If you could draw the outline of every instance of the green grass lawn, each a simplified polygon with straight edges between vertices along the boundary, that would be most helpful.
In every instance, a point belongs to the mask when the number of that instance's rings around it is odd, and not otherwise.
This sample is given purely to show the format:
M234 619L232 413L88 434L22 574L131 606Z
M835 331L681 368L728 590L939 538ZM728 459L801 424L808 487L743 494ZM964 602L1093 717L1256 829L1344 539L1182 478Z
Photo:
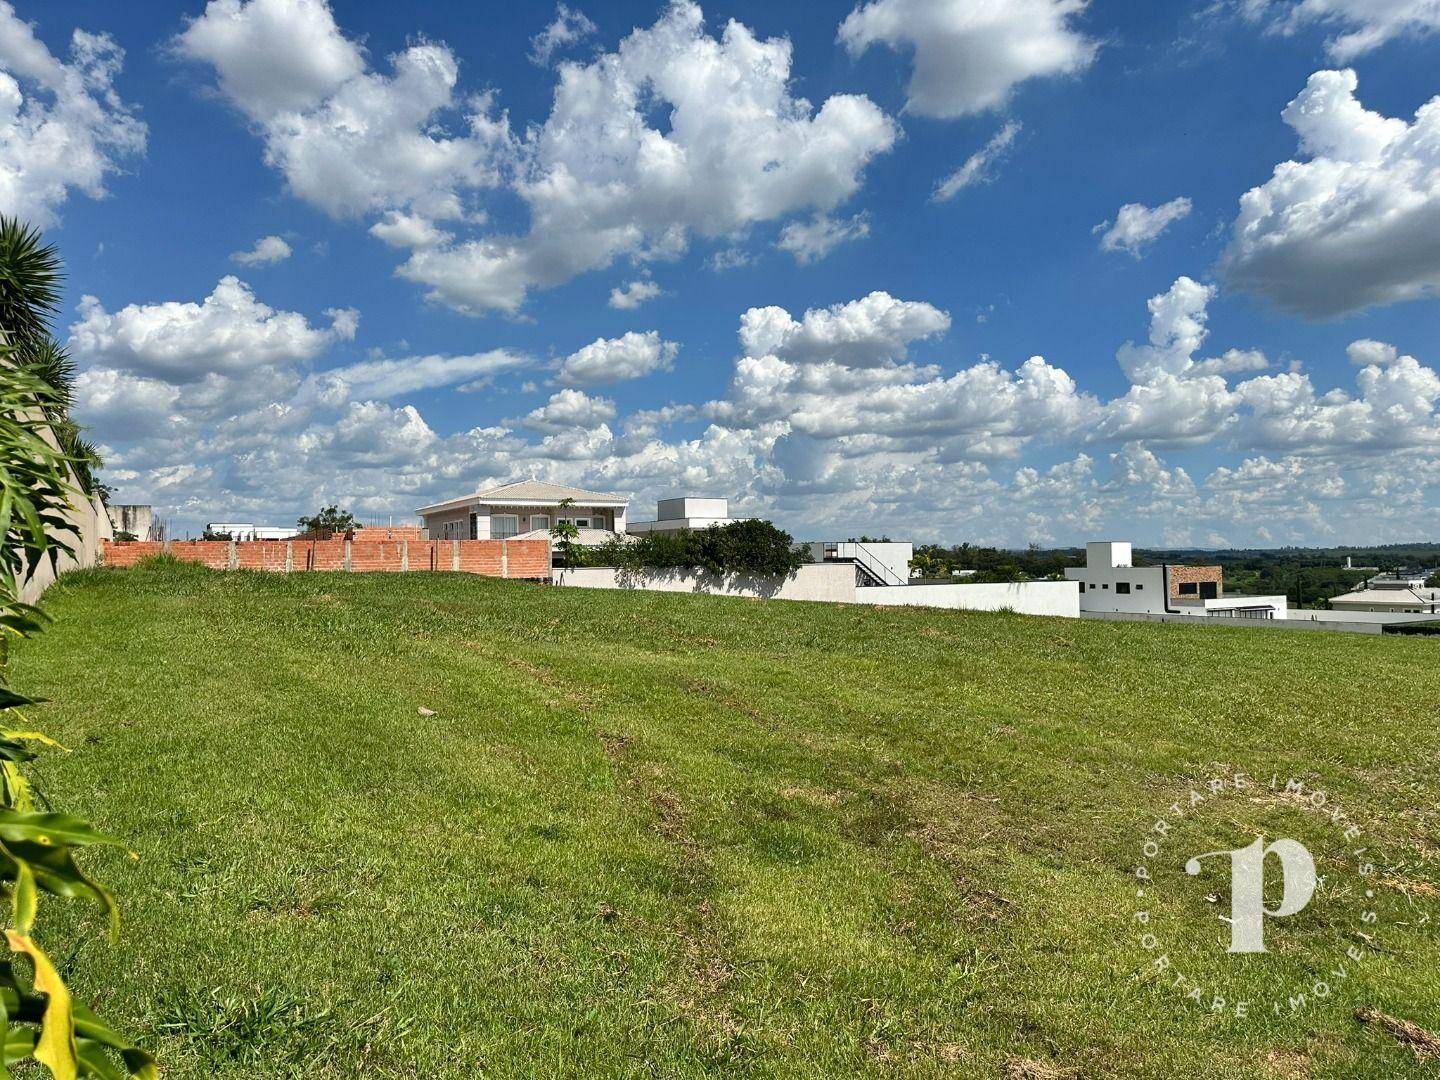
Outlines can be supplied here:
M1440 1031L1440 712L1434 639L1039 619L1017 616L561 589L459 575L261 574L160 566L71 574L45 598L57 625L15 653L15 686L52 699L36 720L74 752L41 761L53 802L128 840L140 859L102 853L88 862L118 890L125 922L119 948L93 939L67 960L73 987L159 1053L168 1077L782 1076L1145 1077L1384 1077L1434 1075L1440 1068L1353 1014L1362 1005ZM1295 1016L1210 1011L1145 971L1152 956L1138 944L1136 878L1143 834L1191 784L1234 769L1305 778L1365 827L1381 921L1367 930L1354 915L1367 904L1325 814L1265 791L1220 798L1194 817L1149 902L1173 957L1233 1001L1296 993L1351 944L1367 951L1329 998ZM1311 846L1325 879L1304 913L1267 924L1268 955L1227 956L1228 887L1216 869L1189 879L1183 858L1285 831ZM62 958L90 913L52 900L41 911L41 941Z

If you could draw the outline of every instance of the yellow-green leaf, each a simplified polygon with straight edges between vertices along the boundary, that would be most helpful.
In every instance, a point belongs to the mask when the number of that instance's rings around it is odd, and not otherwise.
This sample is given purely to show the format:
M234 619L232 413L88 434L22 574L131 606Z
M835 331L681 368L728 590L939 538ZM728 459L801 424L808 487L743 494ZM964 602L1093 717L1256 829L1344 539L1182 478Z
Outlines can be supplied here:
M78 1080L78 1053L75 1040L70 993L48 957L30 937L7 929L5 934L12 951L29 956L34 966L34 985L37 992L45 995L47 1000L41 1024L41 1032L34 1054L35 1059L48 1068L56 1080Z

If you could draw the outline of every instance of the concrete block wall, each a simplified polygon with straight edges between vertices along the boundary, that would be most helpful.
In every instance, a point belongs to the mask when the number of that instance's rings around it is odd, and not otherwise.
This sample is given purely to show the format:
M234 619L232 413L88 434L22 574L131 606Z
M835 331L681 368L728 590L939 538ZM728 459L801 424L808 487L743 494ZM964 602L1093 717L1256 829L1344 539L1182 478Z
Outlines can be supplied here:
M144 558L167 553L184 562L194 562L216 570L247 569L281 572L317 571L384 572L456 571L494 577L548 579L551 563L548 540L459 540L451 541L387 540L353 541L334 539L309 541L239 541L104 542L100 561L110 567L132 567Z

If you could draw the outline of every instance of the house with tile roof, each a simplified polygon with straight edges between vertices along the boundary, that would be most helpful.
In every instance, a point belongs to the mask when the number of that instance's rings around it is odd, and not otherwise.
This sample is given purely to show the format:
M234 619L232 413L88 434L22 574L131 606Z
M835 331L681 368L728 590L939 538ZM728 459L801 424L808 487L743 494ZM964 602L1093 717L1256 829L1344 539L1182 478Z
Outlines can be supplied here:
M429 539L514 539L549 538L551 526L565 519L576 525L580 533L578 543L595 546L626 532L627 496L540 481L532 478L509 483L417 509L416 514L422 519Z

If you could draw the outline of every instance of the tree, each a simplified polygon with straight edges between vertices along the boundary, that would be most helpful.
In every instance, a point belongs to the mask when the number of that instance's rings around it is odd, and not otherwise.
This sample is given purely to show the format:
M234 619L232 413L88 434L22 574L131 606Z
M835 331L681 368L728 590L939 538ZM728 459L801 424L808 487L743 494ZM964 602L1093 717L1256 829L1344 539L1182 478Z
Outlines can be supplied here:
M341 533L353 530L358 524L353 515L347 511L341 512L335 504L323 509L314 516L298 518L297 524L300 529L310 534L325 533Z
M566 520L558 516L550 529L550 535L560 550L563 561L568 568L579 564L581 548L578 542L579 530L573 520ZM558 509L562 512L572 509L575 505L573 498L566 497L560 501Z
M75 859L87 847L121 844L80 819L54 810L37 790L30 768L41 747L54 746L25 714L36 701L10 686L8 642L41 633L49 619L39 607L21 601L22 588L42 563L74 551L67 515L75 501L88 495L77 486L77 456L66 449L64 388L40 369L57 355L48 339L58 291L59 261L53 248L41 244L39 234L0 217L0 902L9 902L4 936L12 953L28 962L28 976L10 962L0 963L0 1026L5 1029L0 1075L9 1075L7 1067L34 1060L57 1078L136 1076L151 1080L158 1075L153 1058L73 1000L61 974L42 945L36 927L41 895L92 901L105 914L112 940L118 935L118 913L113 897Z
M103 464L96 446L83 436L83 430L69 418L74 401L75 365L65 349L52 339L49 320L57 313L63 272L61 260L56 247L44 243L41 232L0 214L0 324L9 348L5 362L30 373L49 389L45 401L37 403L82 492L108 501L109 489L95 480Z

